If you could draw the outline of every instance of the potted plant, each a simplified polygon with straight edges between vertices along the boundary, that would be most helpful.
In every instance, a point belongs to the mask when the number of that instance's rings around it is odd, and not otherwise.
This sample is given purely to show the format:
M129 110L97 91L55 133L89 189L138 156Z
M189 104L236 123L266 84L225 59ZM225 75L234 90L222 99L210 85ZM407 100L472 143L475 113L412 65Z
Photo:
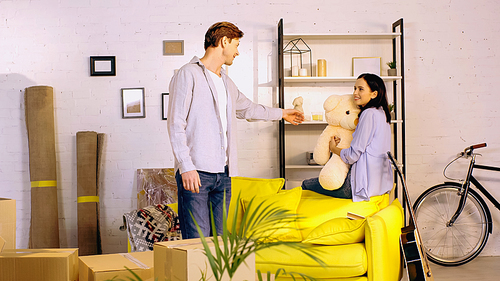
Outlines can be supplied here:
M230 229L226 222L227 214L225 205L223 205L223 232L220 236L223 242L219 242L218 235L215 230L215 225L212 214L211 217L212 229L214 229L213 237L209 238L214 242L216 252L212 253L202 232L195 220L205 253L209 261L210 268L214 275L216 281L221 281L225 272L231 280L238 267L244 263L247 256L260 250L281 245L285 245L292 248L298 249L322 266L327 265L322 260L317 258L315 251L306 244L298 242L286 242L272 239L268 239L273 232L277 230L277 226L287 225L302 218L283 209L267 206L263 206L261 202L256 208L254 214L244 213L241 226L237 229L235 223ZM295 280L316 280L304 274L295 272L287 272L281 269L274 273L257 271L258 281L268 280L269 281L279 276L288 276ZM247 206L247 211L253 203L253 198ZM238 210L236 209L234 215L234 221L238 215ZM241 201L238 195L237 202ZM203 281L207 280L202 278Z
M389 66L388 72L388 76L397 76L396 62L394 61L389 61L388 63L387 61L387 65Z

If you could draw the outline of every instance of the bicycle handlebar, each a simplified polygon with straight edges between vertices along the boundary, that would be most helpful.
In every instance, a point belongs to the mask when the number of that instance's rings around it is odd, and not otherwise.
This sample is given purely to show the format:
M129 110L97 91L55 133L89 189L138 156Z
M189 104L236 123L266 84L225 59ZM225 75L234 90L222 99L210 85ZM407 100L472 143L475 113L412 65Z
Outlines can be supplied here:
M456 161L461 158L465 158L467 159L471 157L471 161L474 161L475 156L481 154L475 154L473 153L474 149L486 147L488 145L485 143L479 143L481 144L477 144L466 147L463 152L458 153L457 157L449 162L445 167L443 171L443 173L444 177L451 180L462 181L464 180L460 179L457 179L451 178L446 175L446 171L449 166Z
M465 149L463 153L461 154L464 155L469 155L469 157L472 153L474 149L486 147L488 145L485 143L481 143L479 144L473 145L466 148Z
M473 149L486 147L487 145L486 143L482 143L480 144L473 145L469 148Z

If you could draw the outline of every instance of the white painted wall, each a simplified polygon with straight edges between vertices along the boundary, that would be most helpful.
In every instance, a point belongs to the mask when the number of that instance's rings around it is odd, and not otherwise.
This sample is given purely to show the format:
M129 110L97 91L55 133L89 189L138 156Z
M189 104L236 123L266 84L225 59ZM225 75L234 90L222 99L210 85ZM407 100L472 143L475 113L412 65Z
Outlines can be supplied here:
M500 2L493 0L352 1L324 0L299 1L279 0L178 0L174 1L90 0L0 0L0 196L17 199L17 248L27 248L30 216L30 187L28 151L23 98L25 88L34 85L49 85L54 86L59 194L61 247L77 247L76 204L76 163L75 136L78 131L91 130L106 134L101 200L103 247L106 253L126 251L126 235L118 229L122 221L122 214L135 208L135 171L139 168L173 167L173 160L165 123L161 118L161 93L168 91L168 83L174 71L193 57L203 55L203 35L212 23L223 20L234 22L246 33L239 48L240 54L228 73L244 93L255 101L274 106L275 85L275 64L276 24L283 17L287 33L389 32L391 23L402 17L405 21L407 113L408 182L413 199L427 187L444 180L440 171L450 159L465 146L480 142L489 143L480 162L500 165L500 144L497 77L500 72L500 18ZM242 121L239 128L239 143L241 175L266 178L278 176L277 123L249 123ZM146 90L146 119L122 120L120 109L120 88L143 86ZM95 55L114 55L117 59L117 77L89 77L89 57ZM185 39L185 56L162 56L162 40ZM484 251L484 255L500 255L500 244L496 230L500 221L499 213L492 208L495 222L494 233ZM486 184L495 189L500 177L485 175ZM500 199L500 190L492 190Z

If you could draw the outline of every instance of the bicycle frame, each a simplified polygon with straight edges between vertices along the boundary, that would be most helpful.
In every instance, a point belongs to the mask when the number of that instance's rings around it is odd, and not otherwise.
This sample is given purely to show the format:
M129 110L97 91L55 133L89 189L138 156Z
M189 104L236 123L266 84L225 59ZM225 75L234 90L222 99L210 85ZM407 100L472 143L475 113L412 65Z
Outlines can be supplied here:
M475 159L476 155L471 155L472 158L470 162L466 179L463 183L460 192L461 198L457 210L454 214L450 220L447 225L451 227L463 210L466 200L471 181L481 193L500 211L500 204L486 189L473 175L473 170L476 169L495 171L500 172L500 167L496 167L483 165L479 165L475 164ZM488 211L489 220L491 223L491 215ZM489 229L490 233L492 233L492 227L490 224Z
M485 197L500 211L500 203L486 189L473 174L475 169L484 170L494 172L500 172L500 167L481 165L476 165L476 157L482 154L474 153L475 149L486 147L487 143L479 143L467 147L445 166L443 173L444 177L450 180L433 186L424 191L418 198L414 205L415 212L419 225L423 225L422 241L426 247L428 258L437 264L445 266L455 266L464 264L476 258L485 247L493 227L492 216ZM464 179L456 180L446 175L447 168L456 161L464 158L469 162L468 169Z

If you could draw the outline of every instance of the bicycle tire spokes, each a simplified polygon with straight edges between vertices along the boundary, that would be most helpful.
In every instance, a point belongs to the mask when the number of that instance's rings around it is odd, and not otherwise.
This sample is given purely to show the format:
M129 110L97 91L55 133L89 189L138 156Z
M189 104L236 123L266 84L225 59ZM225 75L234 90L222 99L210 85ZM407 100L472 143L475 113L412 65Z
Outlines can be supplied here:
M414 206L416 219L420 227L423 242L430 260L438 264L445 265L459 265L467 262L475 258L484 247L488 237L488 227L486 211L483 206L482 199L477 199L478 195L475 191L469 191L462 213L452 225L448 224L449 219L456 211L459 204L460 195L456 192L460 189L460 184L442 184L433 187L424 192L416 201Z

